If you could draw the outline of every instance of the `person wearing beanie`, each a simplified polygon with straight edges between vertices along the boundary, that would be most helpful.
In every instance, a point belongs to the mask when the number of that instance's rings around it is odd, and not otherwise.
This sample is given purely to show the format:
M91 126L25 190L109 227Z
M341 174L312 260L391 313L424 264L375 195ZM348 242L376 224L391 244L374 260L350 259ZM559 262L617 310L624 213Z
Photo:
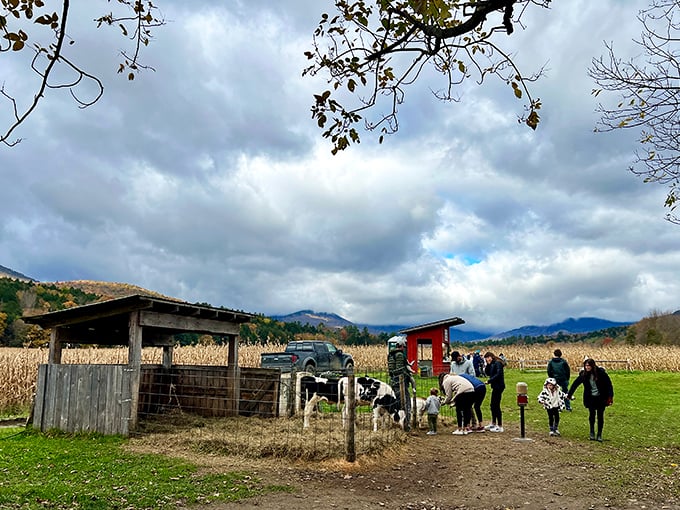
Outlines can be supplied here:
M450 373L457 375L460 375L464 373L475 377L475 372L472 360L468 359L459 352L457 351L453 351L451 357Z
M548 377L554 378L561 389L566 394L568 391L570 376L570 367L567 361L562 358L562 352L559 348L554 350L554 357L547 363L547 373ZM570 412L572 411L570 401L566 400L566 410Z

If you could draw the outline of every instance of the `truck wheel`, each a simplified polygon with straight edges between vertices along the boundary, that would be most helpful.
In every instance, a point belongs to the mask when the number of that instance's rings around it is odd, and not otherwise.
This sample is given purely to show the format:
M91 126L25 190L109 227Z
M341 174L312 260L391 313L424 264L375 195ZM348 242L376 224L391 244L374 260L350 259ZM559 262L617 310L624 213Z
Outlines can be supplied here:
M304 367L304 371L307 372L308 372L313 375L315 374L315 367L313 363L307 363Z
M353 373L354 369L354 364L352 363L348 363L345 368L345 374L348 374L351 370Z

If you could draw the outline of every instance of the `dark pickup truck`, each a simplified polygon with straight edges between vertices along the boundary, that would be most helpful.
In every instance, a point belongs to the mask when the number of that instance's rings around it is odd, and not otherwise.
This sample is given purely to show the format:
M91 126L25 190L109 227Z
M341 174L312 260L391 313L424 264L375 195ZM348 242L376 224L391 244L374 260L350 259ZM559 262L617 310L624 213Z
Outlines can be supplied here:
M283 372L289 372L293 370L309 372L313 374L324 372L339 372L346 373L349 369L354 367L354 362L352 356L343 352L330 342L320 341L295 341L288 343L284 352L274 353L261 353L261 368L278 368Z

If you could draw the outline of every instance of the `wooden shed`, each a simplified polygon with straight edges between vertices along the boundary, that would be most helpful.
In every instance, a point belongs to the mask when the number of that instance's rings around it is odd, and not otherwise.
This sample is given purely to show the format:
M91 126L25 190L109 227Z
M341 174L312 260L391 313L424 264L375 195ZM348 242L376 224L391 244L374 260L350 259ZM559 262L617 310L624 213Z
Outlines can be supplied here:
M406 336L407 345L406 350L408 361L416 361L414 367L420 369L421 375L428 376L450 371L450 352L449 327L465 324L464 320L458 317L446 319L401 330L399 333Z
M157 413L163 406L176 406L185 411L211 416L238 416L243 391L262 394L264 388L244 388L244 372L263 369L238 369L238 337L241 324L249 322L254 315L244 312L140 295L125 297L44 314L24 317L24 321L51 330L48 364L39 367L32 426L44 431L54 428L70 432L80 431L127 435L137 428L139 417ZM173 365L174 334L197 333L222 336L228 338L228 360L226 366L201 366ZM62 364L62 349L69 344L108 346L128 346L128 362L120 365ZM162 347L162 364L142 365L142 347ZM275 416L278 397L279 374L269 374L271 382L270 413Z

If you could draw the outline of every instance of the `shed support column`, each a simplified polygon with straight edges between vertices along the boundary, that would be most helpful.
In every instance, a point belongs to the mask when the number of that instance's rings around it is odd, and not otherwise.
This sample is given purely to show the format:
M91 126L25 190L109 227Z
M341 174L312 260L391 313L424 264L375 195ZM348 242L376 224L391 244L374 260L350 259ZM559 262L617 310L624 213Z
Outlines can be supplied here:
M240 386L240 376L238 364L238 335L229 335L229 341L227 367L227 375L228 379L231 383L230 387L231 391L227 403L228 414L231 416L238 416L239 412Z
M129 430L135 430L137 426L138 418L139 388L140 388L141 372L142 336L142 328L139 324L139 311L132 311L129 316L129 343L128 368L130 375L130 394L131 400L130 411Z
M162 364L163 368L168 369L172 368L173 356L173 346L171 343L171 335L167 335L165 339L165 343L163 346L162 360Z
M64 335L62 328L58 327L53 327L51 331L48 360L48 364L61 364L62 354L62 344L61 342Z

